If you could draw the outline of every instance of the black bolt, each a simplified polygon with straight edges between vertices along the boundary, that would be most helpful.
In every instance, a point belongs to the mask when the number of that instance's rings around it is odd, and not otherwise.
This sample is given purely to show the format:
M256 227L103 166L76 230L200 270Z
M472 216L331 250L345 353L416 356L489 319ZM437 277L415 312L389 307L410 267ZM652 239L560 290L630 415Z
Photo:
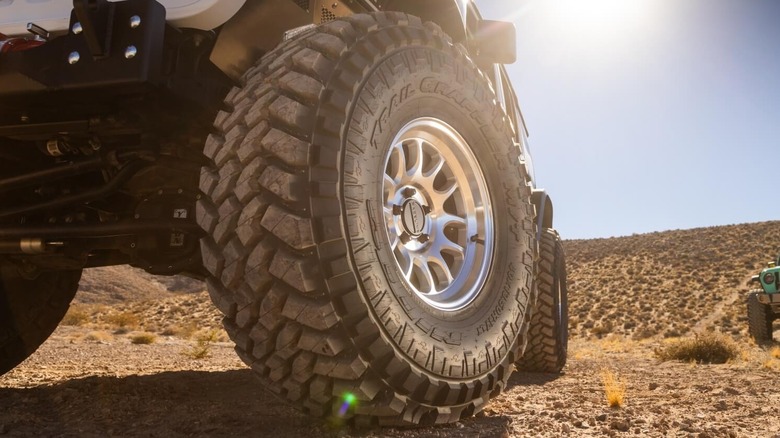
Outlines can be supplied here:
M432 210L431 207L427 206L428 205L423 205L422 208L425 213L426 214L430 214Z
M402 191L402 195L407 198L409 198L413 196L417 193L415 189L411 187L407 187Z
M477 234L476 234L472 236L471 235L470 241L473 242L484 245L485 242L482 238L481 240Z
M393 205L392 207L392 211L393 215L400 215L402 212L402 206L398 205Z
M417 239L418 242L422 244L423 243L425 243L430 240L430 236L426 234L421 234Z
M408 243L411 239L411 237L408 233L404 232L400 235L400 239L403 244L404 244Z

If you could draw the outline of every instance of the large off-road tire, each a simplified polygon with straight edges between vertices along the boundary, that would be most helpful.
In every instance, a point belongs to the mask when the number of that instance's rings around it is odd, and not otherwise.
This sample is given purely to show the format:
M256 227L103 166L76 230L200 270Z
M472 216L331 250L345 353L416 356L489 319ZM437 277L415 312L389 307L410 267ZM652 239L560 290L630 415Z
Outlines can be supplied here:
M19 364L32 354L52 333L64 316L77 290L82 270L69 271L43 272L29 278L20 274L14 265L0 260L0 374L4 374Z
M545 229L542 233L540 245L540 253L537 278L538 297L536 307L532 316L528 336L528 344L522 357L517 363L517 368L524 371L553 373L559 373L565 365L567 357L568 339L568 298L567 280L564 249L558 233L552 229Z
M759 290L755 290L750 292L747 296L747 305L748 327L750 336L758 343L767 343L772 341L773 335L772 324L774 320L774 316L770 306L759 302L757 296L763 291Z
M205 265L212 275L207 281L212 299L225 315L224 324L241 358L248 363L268 388L314 415L359 425L448 423L477 412L503 389L523 344L527 326L526 305L532 298L534 212L520 150L513 144L509 124L486 79L463 52L437 27L401 13L359 14L327 23L284 43L247 72L240 87L231 92L204 150L214 166L202 171L198 220L209 236L201 242Z

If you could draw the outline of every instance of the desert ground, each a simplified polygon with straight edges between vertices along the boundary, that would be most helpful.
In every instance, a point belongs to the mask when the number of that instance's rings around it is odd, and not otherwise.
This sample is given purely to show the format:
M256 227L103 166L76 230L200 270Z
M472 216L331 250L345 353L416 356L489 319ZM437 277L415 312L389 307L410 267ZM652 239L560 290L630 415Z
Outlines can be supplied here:
M0 378L0 436L104 437L117 436L436 437L609 436L780 437L780 393L775 380L780 370L780 347L755 345L747 338L743 295L752 287L748 280L780 250L780 222L760 223L655 233L608 239L565 241L570 283L571 338L568 363L561 374L514 373L507 391L476 416L452 425L407 429L357 430L302 415L256 383L251 371L237 358L219 325L219 315L210 303L202 283L181 277L159 278L125 266L87 270L71 310L53 336L27 362ZM720 332L738 352L724 364L703 364L674 360L661 360L659 354L678 342ZM618 406L610 407L606 396L623 397Z

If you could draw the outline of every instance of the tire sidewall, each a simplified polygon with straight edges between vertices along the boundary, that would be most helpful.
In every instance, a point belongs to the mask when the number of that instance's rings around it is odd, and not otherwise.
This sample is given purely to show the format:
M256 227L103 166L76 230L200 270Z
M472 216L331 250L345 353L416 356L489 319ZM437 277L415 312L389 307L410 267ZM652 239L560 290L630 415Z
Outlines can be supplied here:
M375 323L382 328L383 336L395 349L427 372L444 377L470 378L487 373L514 354L518 338L521 334L530 293L531 229L526 181L520 169L518 152L507 132L505 119L499 120L487 85L450 53L430 48L407 48L397 50L381 60L353 98L358 102L346 126L343 194L347 232L361 294ZM455 128L471 147L486 181L493 209L495 246L490 270L482 290L470 305L460 311L446 312L433 308L408 289L398 272L396 261L390 250L383 213L382 182L386 155L396 134L410 121L423 116L437 118ZM363 151L354 145L364 145Z

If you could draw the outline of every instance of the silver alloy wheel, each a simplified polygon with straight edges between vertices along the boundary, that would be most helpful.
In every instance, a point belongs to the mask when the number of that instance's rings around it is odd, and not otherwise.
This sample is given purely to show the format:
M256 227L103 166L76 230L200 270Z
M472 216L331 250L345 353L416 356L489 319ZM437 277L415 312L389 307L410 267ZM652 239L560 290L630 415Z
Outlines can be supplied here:
M386 228L391 250L407 287L430 306L443 311L461 310L474 300L484 285L492 261L494 244L493 213L486 182L475 156L462 136L449 125L438 119L426 117L413 120L404 126L395 137L385 159L383 190Z

